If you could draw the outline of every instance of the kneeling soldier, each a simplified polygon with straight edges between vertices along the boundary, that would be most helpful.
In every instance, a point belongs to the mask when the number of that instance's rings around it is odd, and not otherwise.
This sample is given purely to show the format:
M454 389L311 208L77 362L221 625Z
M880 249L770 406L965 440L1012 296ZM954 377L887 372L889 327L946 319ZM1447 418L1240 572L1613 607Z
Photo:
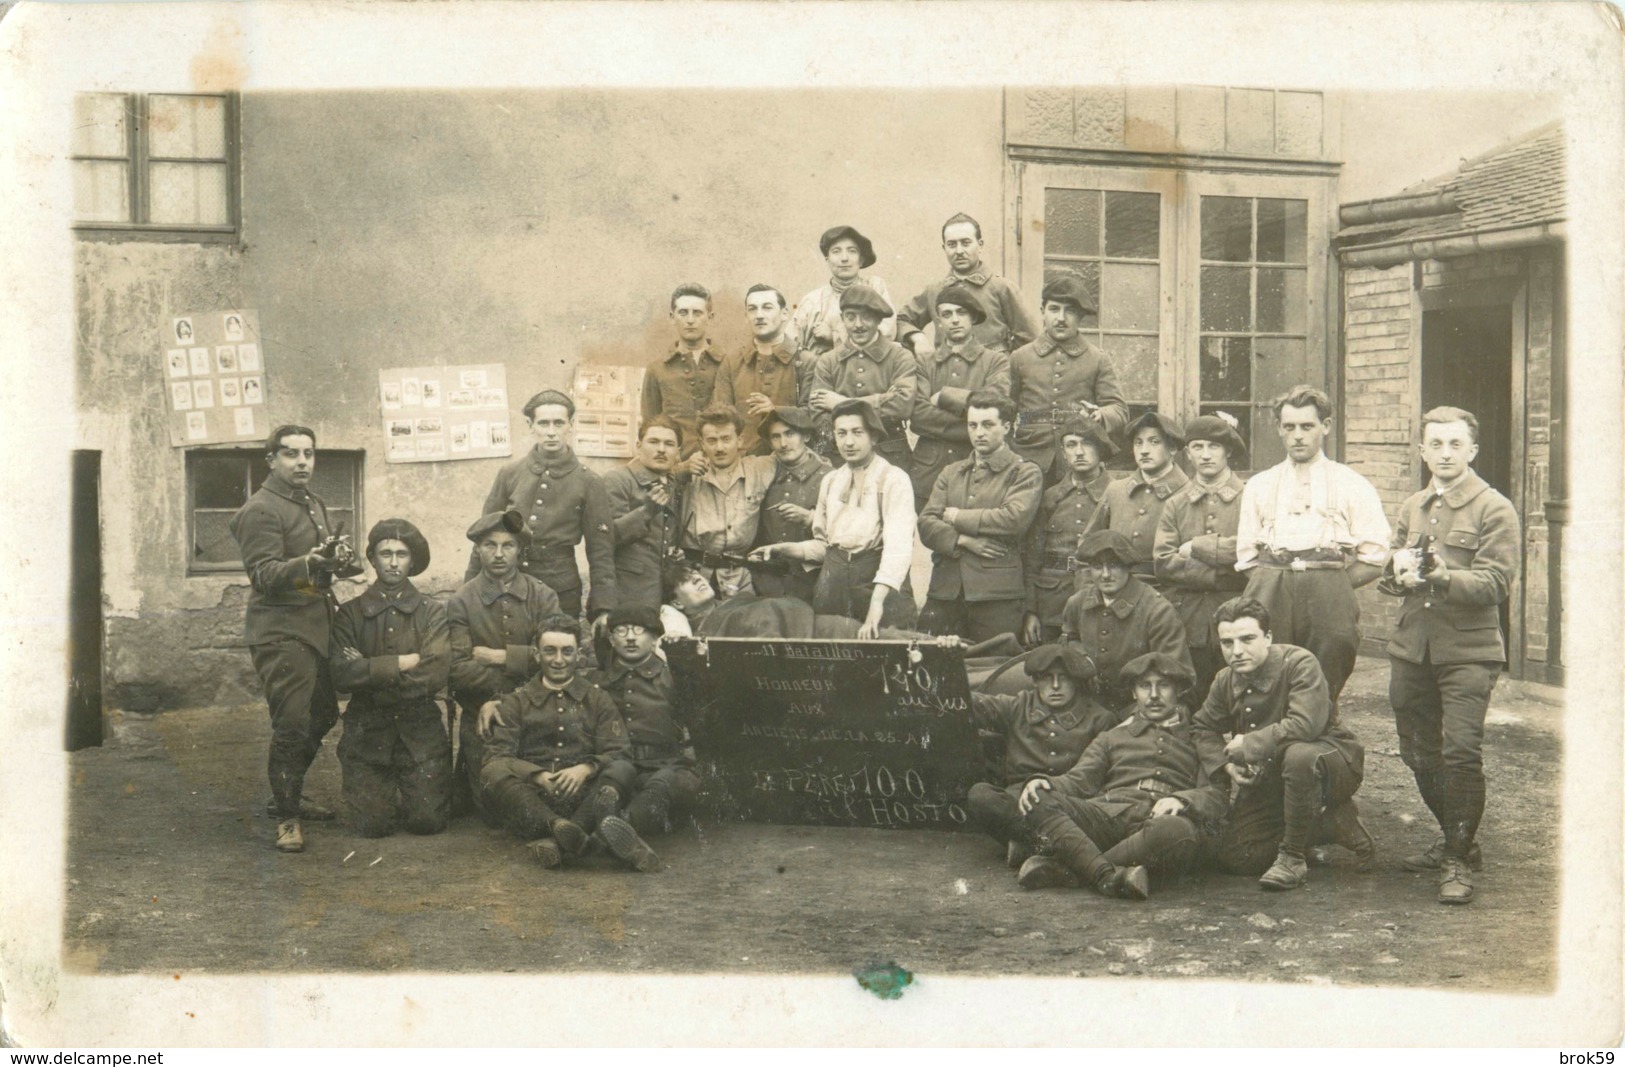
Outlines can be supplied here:
M609 616L611 659L608 666L595 672L592 680L617 703L628 732L631 759L637 772L632 795L624 816L641 835L670 832L673 821L692 809L700 784L686 727L676 719L675 683L670 668L654 650L665 631L654 605L620 605Z
M1371 868L1376 846L1360 820L1353 798L1363 778L1363 746L1339 723L1320 664L1306 648L1272 642L1269 611L1259 601L1245 596L1226 601L1213 614L1220 646L1229 666L1220 670L1194 722L1205 769L1225 789L1231 781L1240 786L1218 844L1218 863L1231 873L1261 874L1260 887L1273 891L1300 888L1307 882L1306 848L1331 841L1354 851L1361 871Z
M1026 783L1037 775L1061 775L1071 768L1099 733L1116 725L1118 717L1094 702L1090 684L1095 676L1095 665L1080 649L1050 644L1037 649L1025 659L1025 669L1036 688L1014 695L972 693L972 711L978 726L1005 734L1002 786L979 781L968 790L967 810L977 825L1006 847L1006 862L1016 869L1033 853L1032 835L1018 809L1018 799Z
M1069 599L1062 613L1062 643L1075 642L1095 661L1101 702L1112 711L1125 712L1134 699L1127 684L1111 684L1128 662L1148 652L1164 652L1192 671L1186 635L1177 613L1167 600L1132 573L1134 557L1128 538L1114 531L1098 530L1083 536L1075 557L1086 570L1089 583Z
M1017 882L1025 889L1078 885L1080 879L1107 896L1143 900L1149 898L1149 868L1160 874L1182 874L1196 859L1203 829L1215 824L1224 811L1224 795L1208 781L1183 702L1195 678L1189 664L1162 652L1136 658L1122 669L1120 680L1134 690L1134 712L1126 721L1096 737L1073 768L1061 776L1035 777L1023 790L1019 803L1041 851L1023 864Z
M417 527L403 519L385 519L369 532L366 555L378 578L364 593L342 605L334 619L330 659L335 688L352 694L343 718L343 732L337 752L343 775L343 794L356 830L366 837L388 836L401 826L417 834L435 834L445 828L451 801L452 748L435 695L446 686L451 652L444 606L422 595L409 579L428 568L430 549Z
M658 858L629 823L615 815L637 774L629 758L627 730L611 697L576 674L580 636L576 619L556 613L541 621L536 643L542 672L500 701L497 724L485 749L482 778L486 801L511 831L528 842L528 847L544 867L558 868L566 857L581 857L588 852L590 834L595 834L610 851L639 871L653 870Z

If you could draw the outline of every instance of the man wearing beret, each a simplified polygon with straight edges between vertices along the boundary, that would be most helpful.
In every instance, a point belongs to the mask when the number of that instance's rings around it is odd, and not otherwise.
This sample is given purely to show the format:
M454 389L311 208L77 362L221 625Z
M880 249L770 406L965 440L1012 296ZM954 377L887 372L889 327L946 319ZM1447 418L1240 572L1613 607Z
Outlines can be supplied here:
M1117 724L1117 717L1093 701L1090 684L1095 676L1094 664L1079 648L1049 644L1032 651L1024 661L1025 670L1035 687L1015 695L971 693L973 715L979 728L1003 734L1005 745L1001 784L978 782L969 789L966 809L976 825L1006 847L1006 863L1016 869L1034 852L1032 834L1018 808L1017 801L1026 783L1038 775L1060 775L1071 769L1097 735Z
M1220 670L1193 723L1205 770L1226 793L1238 786L1218 842L1218 864L1231 873L1260 875L1260 886L1267 890L1292 890L1307 884L1307 850L1316 844L1335 843L1354 852L1360 870L1368 870L1375 858L1375 845L1360 819L1353 797L1363 778L1363 746L1339 721L1317 658L1302 648L1273 642L1270 611L1257 600L1244 595L1227 601L1213 613L1217 635L1227 666Z
M1202 415L1186 426L1186 452L1197 476L1164 503L1156 529L1153 553L1160 589L1179 614L1188 638L1197 678L1192 701L1199 706L1222 663L1210 621L1215 608L1244 589L1247 580L1234 570L1236 535L1243 482L1230 468L1245 457L1244 443L1226 415Z
M1402 759L1411 769L1424 802L1443 830L1443 841L1400 862L1407 870L1439 870L1438 902L1465 905L1475 896L1470 872L1482 864L1475 838L1486 800L1482 752L1487 703L1506 657L1499 611L1516 579L1521 532L1515 507L1472 470L1479 430L1476 416L1458 407L1437 407L1423 414L1421 454L1433 477L1429 485L1403 503L1392 542L1396 552L1379 590L1404 600L1388 649L1391 669L1390 693Z
M745 419L740 448L745 455L765 455L771 452L763 423L779 406L796 406L810 389L812 356L799 353L795 336L788 328L788 313L782 293L769 285L755 284L746 292L745 305L754 338L741 350L725 359L717 374L713 404L735 407Z
M1079 412L1060 426L1061 454L1069 476L1046 490L1024 546L1024 573L1028 584L1020 640L1027 648L1060 639L1062 613L1068 599L1083 587L1087 569L1079 566L1074 552L1113 478L1104 464L1116 451L1108 435L1098 421Z
M1062 612L1062 642L1076 642L1096 662L1101 704L1122 714L1134 699L1129 687L1113 683L1126 663L1149 652L1163 652L1184 666L1193 676L1184 629L1175 610L1159 593L1138 579L1132 571L1133 553L1125 537L1111 530L1097 530L1083 536L1076 554L1080 566L1087 568L1088 582L1069 599Z
M1021 460L1005 443L1013 422L1014 406L1006 394L983 388L969 394L966 421L972 449L972 457L949 464L940 476L918 523L921 542L933 551L933 566L926 604L920 618L920 628L928 633L961 635L975 643L1019 631L1026 594L1020 547L1037 513L1044 478L1038 468Z
M660 569L665 559L677 549L686 482L677 474L684 431L669 416L659 415L646 420L640 428L636 454L626 465L607 472L602 479L612 509L617 597L622 602L652 604L660 601Z
M691 811L701 785L686 726L679 720L674 679L665 660L654 652L664 632L656 605L621 605L610 613L609 628L612 653L608 665L596 671L591 680L616 702L629 736L629 757L637 771L625 809L625 819L644 837L669 832L673 823Z
M979 300L966 284L953 284L942 289L937 298L937 320L946 337L930 356L918 357L919 377L910 429L917 435L910 474L915 487L916 508L923 509L941 472L951 463L970 457L971 448L965 420L967 399L975 391L985 389L1009 396L1009 357L1002 349L986 350L973 334L973 327L987 319Z
M942 245L951 273L927 286L898 313L898 337L922 360L945 341L945 327L937 319L935 344L924 332L938 313L940 291L957 284L968 289L975 295L987 317L973 329L976 337L984 347L1008 352L1036 337L1039 330L1018 289L1010 281L989 272L983 264L983 237L978 221L963 213L957 213L945 222L941 231Z
M640 418L644 421L662 413L674 419L684 431L685 457L698 446L696 415L713 402L715 385L723 357L715 351L707 334L714 315L710 292L705 286L691 282L678 285L671 294L669 312L676 335L672 349L651 361L645 372L642 386Z
M830 278L827 284L805 295L798 304L791 320L790 332L801 349L814 357L842 348L848 338L839 300L853 284L864 284L876 292L888 305L892 301L884 279L871 273L863 273L877 261L871 241L852 226L838 225L825 231L819 240L819 249L830 272ZM879 323L879 334L887 340L895 340L897 324L894 316L889 315Z
M575 619L555 613L539 621L535 648L541 672L502 699L497 723L483 757L482 783L489 803L505 827L525 841L529 850L543 868L558 868L568 860L586 857L597 843L637 871L652 871L659 859L628 822L616 814L632 786L637 772L629 758L629 737L623 720L611 697L578 673L579 625Z
M810 401L821 430L833 440L833 409L850 400L865 400L873 409L886 433L876 443L879 452L906 473L911 455L903 424L912 414L917 388L917 363L910 351L880 335L879 326L893 312L888 302L866 284L854 283L841 295L840 304L848 339L842 346L820 356L814 365Z
M1154 572L1153 552L1158 524L1166 502L1189 483L1189 478L1174 462L1174 456L1183 444L1181 431L1176 421L1158 412L1147 412L1132 422L1127 429L1136 468L1128 477L1114 481L1106 490L1100 507L1092 518L1089 529L1109 529L1123 535L1134 554L1133 571L1141 580L1154 587L1159 584Z
M1179 876L1195 862L1202 840L1223 815L1224 798L1204 767L1185 703L1193 677L1188 664L1164 653L1147 653L1124 665L1119 680L1135 694L1131 717L1095 738L1072 769L1061 775L1035 776L1024 789L1018 802L1040 850L1022 865L1017 883L1028 889L1089 884L1108 897L1144 900L1150 895L1149 872Z
M366 557L376 571L376 582L340 608L333 624L330 659L336 689L352 694L345 711L338 756L343 775L343 794L356 830L365 837L388 836L400 826L415 834L434 834L445 828L451 803L452 749L435 696L447 685L450 649L446 610L440 603L421 594L410 580L429 566L430 548L420 531L406 519L385 519L369 532Z
M783 405L763 421L762 430L771 444L779 468L763 499L758 540L762 546L807 540L812 536L812 521L822 479L831 469L831 463L808 446L817 429L805 409ZM766 558L753 550L750 565L755 591L763 597L793 596L812 604L819 569L804 561L781 558Z
M474 806L484 812L479 783L485 739L490 737L500 698L524 684L538 669L533 649L541 619L560 612L558 596L545 582L521 571L518 563L532 535L522 513L512 510L486 514L466 531L479 563L479 572L446 602L451 654L449 692L461 709L458 754L460 800L465 789Z
M1078 330L1084 318L1097 312L1081 278L1068 272L1050 279L1043 288L1043 335L1015 350L1011 357L1011 392L1019 411L1019 425L1013 444L1019 454L1045 471L1047 485L1056 483L1067 473L1057 459L1059 427L1081 413L1097 420L1110 438L1117 441L1128 419L1128 408L1118 384L1116 370L1111 357L1085 339Z
M266 442L266 460L271 474L229 522L252 587L245 610L244 634L256 673L264 687L273 726L267 769L272 796L270 813L277 819L276 849L285 852L303 852L302 820L332 819L332 811L303 798L303 778L339 714L327 656L335 603L332 579L362 573L352 548L332 526L324 504L309 488L316 460L314 430L296 425L277 426Z

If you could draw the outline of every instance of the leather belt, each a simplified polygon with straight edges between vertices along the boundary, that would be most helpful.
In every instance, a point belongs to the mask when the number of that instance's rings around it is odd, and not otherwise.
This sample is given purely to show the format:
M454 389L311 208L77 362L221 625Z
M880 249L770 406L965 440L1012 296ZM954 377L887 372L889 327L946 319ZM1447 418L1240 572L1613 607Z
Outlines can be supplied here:
M1320 549L1289 551L1261 548L1258 557L1259 565L1273 569L1285 569L1299 571L1318 569L1346 569L1347 561L1341 551L1333 549Z
M862 560L872 555L879 556L881 549L877 546L854 552L834 545L827 545L826 550L826 558L833 556L839 560L850 562Z
M1178 790L1156 778L1148 778L1135 783L1134 788L1144 792L1149 792L1164 796L1174 795Z
M682 552L690 561L704 568L741 567L745 566L747 562L744 557L735 556L719 553L713 553L690 549L686 549Z
M1068 553L1054 552L1047 552L1042 555L1041 569L1046 570L1063 571L1067 573L1075 573L1081 565L1075 556Z

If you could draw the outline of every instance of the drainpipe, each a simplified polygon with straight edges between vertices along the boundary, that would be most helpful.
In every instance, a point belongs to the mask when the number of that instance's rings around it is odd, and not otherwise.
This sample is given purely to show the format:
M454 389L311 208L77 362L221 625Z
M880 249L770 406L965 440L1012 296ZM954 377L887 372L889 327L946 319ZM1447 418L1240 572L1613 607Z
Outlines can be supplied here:
M1440 238L1406 239L1341 250L1338 255L1346 267L1388 267L1407 262L1431 259L1448 259L1479 253L1497 252L1566 240L1566 222L1559 220L1553 222L1495 230L1485 230Z

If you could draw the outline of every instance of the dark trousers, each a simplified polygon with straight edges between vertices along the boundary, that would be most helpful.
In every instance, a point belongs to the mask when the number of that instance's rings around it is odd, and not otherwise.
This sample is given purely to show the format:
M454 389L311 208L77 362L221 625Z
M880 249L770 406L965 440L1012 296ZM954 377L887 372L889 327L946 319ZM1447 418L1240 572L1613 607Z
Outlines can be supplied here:
M832 545L827 549L814 592L813 605L815 613L846 616L861 622L866 619L874 586L874 578L880 562L880 548L873 549L852 556ZM888 591L879 625L900 629L913 629L917 615L909 578L905 575L901 588Z
M387 836L400 827L417 834L435 834L446 827L451 803L452 749L437 706L427 699L421 706L395 713L351 710L346 714L337 752L343 776L343 795L351 822L357 831L367 837Z
M917 627L924 633L939 635L961 635L973 644L1008 634L1019 634L1024 602L1020 599L1009 599L968 602L962 597L951 600L928 597Z
M337 721L339 713L326 655L293 638L249 647L253 665L265 689L272 726L267 770L274 804L279 819L298 818L304 776L317 755L323 739Z
M1009 786L1000 786L986 782L972 784L967 796L966 809L972 824L1002 844L1015 840L1031 849L1033 845L1033 835L1018 807L1018 799L1026 783ZM1003 746L1001 737L999 749L1002 757Z
M658 766L639 764L632 788L632 798L626 805L626 818L640 834L645 836L668 833L676 822L694 810L701 786L701 779L691 768L677 764Z
M1041 852L1051 855L1089 883L1097 883L1116 867L1142 866L1162 874L1184 874L1196 861L1201 837L1196 823L1181 815L1149 817L1157 797L1143 793L1143 799L1128 802L1110 794L1085 800L1061 795L1052 789L1040 792L1038 802L1025 817Z
M1391 657L1390 700L1394 713L1401 758L1411 769L1423 799L1445 833L1445 854L1465 860L1484 811L1486 788L1482 759L1484 724L1489 700L1500 671L1500 663L1432 664L1430 656L1420 665Z
M1232 804L1218 841L1218 863L1229 873L1261 874L1271 866L1279 850L1287 850L1302 856L1310 845L1332 842L1331 820L1320 816L1352 798L1362 781L1363 767L1354 767L1327 741L1289 743L1280 759L1271 763L1264 777L1255 785L1241 787Z
M459 707L457 734L458 739L452 783L454 812L465 815L470 808L478 813L488 825L497 826L498 822L485 802L481 776L485 745L477 730L479 707Z
M752 583L757 594L763 597L793 597L809 603L813 602L819 571L806 571L798 564L793 564L785 571L778 570L773 567L751 566Z
M582 580L573 547L531 548L524 553L522 560L524 572L546 583L558 595L561 612L574 618L580 617Z
M1218 671L1225 665L1221 651L1217 645L1210 643L1200 647L1191 646L1189 650L1196 675L1196 681L1186 700L1187 706L1193 709L1199 709L1205 700Z
M559 818L569 818L590 834L604 817L615 814L622 800L630 791L637 772L630 762L618 760L608 764L586 782L575 795L567 799L552 796L525 778L506 775L488 784L485 793L486 802L502 824L514 834L527 841L550 836L552 823Z
M1251 571L1245 594L1261 601L1270 612L1274 642L1301 646L1316 656L1328 683L1329 693L1334 704L1355 665L1359 641L1359 606L1345 569L1311 569L1302 571L1260 566Z

